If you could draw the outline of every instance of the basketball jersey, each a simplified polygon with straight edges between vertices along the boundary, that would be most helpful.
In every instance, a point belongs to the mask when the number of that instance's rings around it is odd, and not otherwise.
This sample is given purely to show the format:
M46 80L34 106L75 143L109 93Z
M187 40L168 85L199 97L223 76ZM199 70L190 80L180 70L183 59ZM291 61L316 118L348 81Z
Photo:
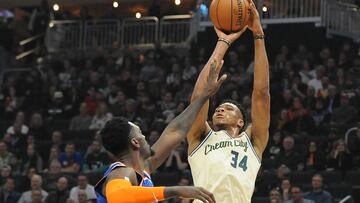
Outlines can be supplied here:
M103 185L106 180L108 175L115 169L121 167L126 167L126 165L120 162L116 162L112 164L111 164L107 170L105 171L104 176L100 180L95 186L95 192L97 196L97 202L100 203L107 203L106 197L102 195L103 191ZM145 171L143 171L143 174L138 174L136 175L140 175L141 179L139 186L146 187L153 187L154 185L149 174Z
M254 190L257 174L261 164L260 160L256 153L248 136L245 132L241 133L239 138L233 138L225 131L210 131L203 141L199 145L189 156L188 159L190 165L195 186L202 187L213 193L217 202L226 203L250 203L252 195ZM198 203L201 201L195 200L194 202Z

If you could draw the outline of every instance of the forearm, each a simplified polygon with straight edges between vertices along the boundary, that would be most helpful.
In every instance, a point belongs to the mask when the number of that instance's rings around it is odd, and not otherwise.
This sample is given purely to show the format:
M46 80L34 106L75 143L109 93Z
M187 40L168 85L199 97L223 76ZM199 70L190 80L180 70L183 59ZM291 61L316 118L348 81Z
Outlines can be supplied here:
M165 160L169 155L174 148L184 139L192 126L194 121L195 121L196 117L204 103L208 100L208 96L201 96L192 103L178 116L173 120L170 123L166 128L156 143L152 147L155 153L152 157L149 158L149 171L150 173L158 168Z
M170 123L167 128L170 129L177 131L181 135L184 139L186 135L192 126L201 108L209 98L209 97L203 94L199 94L201 95L193 102L178 116L173 120Z
M254 43L255 45L255 53L254 74L254 88L253 86L254 91L265 91L265 92L269 90L269 67L268 60L265 47L265 43L263 39L256 39ZM255 35L259 35L261 34L257 34Z

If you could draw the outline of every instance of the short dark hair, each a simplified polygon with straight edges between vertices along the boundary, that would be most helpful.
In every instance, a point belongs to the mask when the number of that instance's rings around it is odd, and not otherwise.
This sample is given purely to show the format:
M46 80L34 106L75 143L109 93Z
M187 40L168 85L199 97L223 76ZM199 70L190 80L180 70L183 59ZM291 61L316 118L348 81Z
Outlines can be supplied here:
M234 100L230 99L225 99L227 100L223 100L219 105L226 103L230 103L235 105L236 106L237 106L240 111L242 115L242 118L244 122L244 126L240 129L240 132L242 132L246 130L248 123L248 117L247 113L245 109L241 104Z
M126 118L122 117L115 117L106 123L104 127L100 132L100 133L103 143L104 148L115 156L120 154L128 150L130 141L130 137L131 127L129 124L129 122Z

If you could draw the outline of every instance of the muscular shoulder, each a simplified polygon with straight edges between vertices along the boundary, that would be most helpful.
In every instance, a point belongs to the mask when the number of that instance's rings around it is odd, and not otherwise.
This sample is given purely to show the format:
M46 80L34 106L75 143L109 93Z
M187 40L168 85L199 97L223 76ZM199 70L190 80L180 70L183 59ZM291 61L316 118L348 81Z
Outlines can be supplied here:
M108 176L106 183L112 181L110 180L120 179L124 179L130 181L132 185L136 185L138 184L137 182L136 173L134 169L126 167L121 167L112 171Z

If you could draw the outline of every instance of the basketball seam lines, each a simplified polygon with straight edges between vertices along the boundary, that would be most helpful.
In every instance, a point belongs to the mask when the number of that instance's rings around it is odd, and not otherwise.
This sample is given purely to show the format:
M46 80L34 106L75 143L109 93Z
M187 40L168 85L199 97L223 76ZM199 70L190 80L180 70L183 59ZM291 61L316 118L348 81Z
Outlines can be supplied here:
M223 29L220 23L218 16L218 8L220 1L221 0L218 0L216 8L216 16L217 20L220 30L222 30Z

